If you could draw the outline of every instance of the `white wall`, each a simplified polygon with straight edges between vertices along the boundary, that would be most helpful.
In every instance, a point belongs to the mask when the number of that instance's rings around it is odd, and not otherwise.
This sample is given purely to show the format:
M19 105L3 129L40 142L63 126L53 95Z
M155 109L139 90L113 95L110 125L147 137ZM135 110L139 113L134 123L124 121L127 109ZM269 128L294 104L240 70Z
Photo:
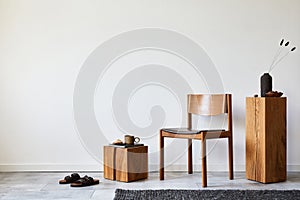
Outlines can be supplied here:
M113 1L109 0L96 1L52 0L0 0L0 159L0 171L29 170L102 170L102 165L84 147L77 132L73 112L73 95L76 79L83 64L90 54L100 45L114 36L124 32L147 27L153 27L175 31L190 38L201 46L212 60L222 79L225 91L233 94L234 129L234 161L236 170L244 170L245 160L245 97L259 93L259 78L267 69L278 47L278 43L281 38L289 39L295 46L300 47L300 1L296 0L231 0L217 1L191 0L179 1L169 0L165 1L157 0L148 1L144 0ZM300 158L297 154L300 150L298 143L300 139L299 108L300 95L298 91L300 68L300 59L298 50L284 60L271 74L274 80L274 89L281 91L288 97L288 170L300 170ZM226 148L224 141L217 144L210 143L209 170L218 170L227 165L227 155L222 153ZM157 152L158 146L158 135L153 135L151 140L144 139L153 155L150 160L151 169L155 170L159 160ZM180 151L177 149L167 155L175 159L170 168L184 169L186 157L181 155ZM194 158L198 169L200 161L200 147L196 143ZM181 110L176 108L173 113L167 115L167 119L176 121ZM112 132L107 134L107 139L123 137L121 132ZM142 113L137 112L143 108L129 111L137 120ZM167 101L170 95L166 94L159 97ZM112 130L116 129L116 124L107 124ZM112 113L98 113L98 115L109 116ZM145 100L149 104L157 98ZM152 91L160 90L153 86Z

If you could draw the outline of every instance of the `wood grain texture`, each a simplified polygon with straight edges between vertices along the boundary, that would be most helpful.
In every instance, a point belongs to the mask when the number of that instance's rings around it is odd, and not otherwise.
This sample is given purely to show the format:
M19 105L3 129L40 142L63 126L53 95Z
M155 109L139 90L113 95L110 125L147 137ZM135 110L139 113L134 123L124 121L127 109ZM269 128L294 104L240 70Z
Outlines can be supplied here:
M266 143L267 147L266 156L266 169L269 171L266 174L266 182L271 182L286 181L286 98L266 98L265 102L266 114L266 119L265 123L266 129Z
M265 110L265 98L260 98L262 99L256 99L255 118L256 128L255 126L256 135L255 139L256 145L256 165L261 167L256 167L256 178L257 180L261 180L261 182L265 182L266 172L266 145L266 132L265 115L266 111Z
M202 138L202 133L206 133L206 132L202 132L198 134L182 134L176 133L176 134L161 130L162 136L163 137L175 138L190 139L201 140ZM212 132L207 132L206 136L206 139L211 139L226 138L231 137L231 134L233 134L229 131L216 131Z
M147 178L148 176L148 147L146 146L139 146L141 147L123 148L116 148L115 163L116 176L116 180L124 182L128 182Z
M257 135L256 128L256 100L253 98L246 98L246 177L251 180L256 180L256 160L257 153L256 148L256 144L257 138L256 140Z
M121 148L109 146L104 146L104 178L114 180L125 182L136 181L134 180L144 179L148 177L148 147L144 146L125 148Z
M278 182L286 180L286 97L278 98L279 97L256 98L248 97L246 100L246 176L248 179L258 181L264 183Z
M226 94L217 94L213 95L207 94L203 94L199 95L195 94L189 94L188 97L188 113L203 115L207 115L209 116L222 114L227 112Z
M115 175L115 148L111 146L104 146L103 149L103 157L104 161L103 165L104 171L104 178L112 180L114 180L116 179Z

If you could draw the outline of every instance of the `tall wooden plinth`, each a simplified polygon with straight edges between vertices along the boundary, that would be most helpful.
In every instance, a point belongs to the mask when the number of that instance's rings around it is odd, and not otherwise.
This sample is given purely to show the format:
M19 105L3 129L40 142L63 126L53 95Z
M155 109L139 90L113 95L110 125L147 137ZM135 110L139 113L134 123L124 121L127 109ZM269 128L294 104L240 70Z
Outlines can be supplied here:
M264 183L280 182L286 180L286 97L267 97L263 98L255 97L248 97L246 100L246 178L252 180Z

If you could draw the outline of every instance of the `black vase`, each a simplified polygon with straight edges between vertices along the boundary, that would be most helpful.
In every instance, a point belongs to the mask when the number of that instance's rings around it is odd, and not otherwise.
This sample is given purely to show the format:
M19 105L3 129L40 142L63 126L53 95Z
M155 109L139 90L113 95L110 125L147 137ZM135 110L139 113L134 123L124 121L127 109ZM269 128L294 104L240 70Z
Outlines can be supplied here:
M266 93L270 91L272 91L272 78L269 73L264 73L261 77L260 81L261 91L261 97L266 97Z

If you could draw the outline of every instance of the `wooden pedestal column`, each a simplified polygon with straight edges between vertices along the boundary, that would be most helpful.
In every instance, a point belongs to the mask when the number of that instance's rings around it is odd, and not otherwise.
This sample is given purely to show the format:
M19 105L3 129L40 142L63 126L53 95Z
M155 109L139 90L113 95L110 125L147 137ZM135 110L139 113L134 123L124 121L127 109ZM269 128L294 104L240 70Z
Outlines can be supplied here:
M246 100L246 175L247 179L253 180L264 183L278 182L286 180L286 98L272 97L261 98L257 97L248 97Z

